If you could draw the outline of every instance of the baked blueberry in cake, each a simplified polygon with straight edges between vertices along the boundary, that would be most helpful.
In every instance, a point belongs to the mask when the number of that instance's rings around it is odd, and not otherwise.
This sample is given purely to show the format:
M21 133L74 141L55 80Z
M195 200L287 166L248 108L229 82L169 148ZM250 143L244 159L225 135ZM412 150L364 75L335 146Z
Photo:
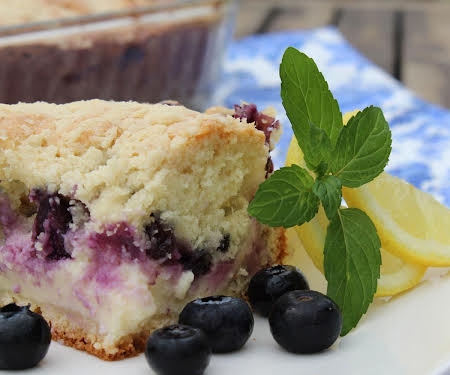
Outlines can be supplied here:
M236 106L235 111L217 107L201 113L176 105L91 100L59 105L40 102L32 104L0 105L0 303L30 304L51 323L53 339L109 360L124 358L143 351L146 338L152 330L175 321L182 307L194 298L215 294L240 295L255 272L264 266L279 262L285 251L284 230L265 227L248 216L247 207L259 185L272 170L269 153L275 144L279 126L270 112L261 113L252 105Z

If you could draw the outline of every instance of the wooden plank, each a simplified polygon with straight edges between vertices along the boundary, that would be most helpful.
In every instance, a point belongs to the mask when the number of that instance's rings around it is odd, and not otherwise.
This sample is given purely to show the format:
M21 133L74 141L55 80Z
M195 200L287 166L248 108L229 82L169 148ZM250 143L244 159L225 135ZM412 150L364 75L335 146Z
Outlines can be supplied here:
M256 1L248 0L242 2L238 12L237 21L237 27L235 35L238 38L247 35L255 33L295 29L304 29L317 27L327 25L332 21L334 5L328 2L319 2L313 5L305 3L303 4L293 1L287 0L283 0L276 3L272 1L262 0Z
M237 13L235 31L235 38L239 38L243 37L247 35L253 34L260 30L261 26L270 16L273 11L274 6L272 2L264 1L257 2L251 1L241 1Z
M442 7L449 7L450 5L448 0L276 0L242 0L238 1L243 5L254 4L260 4L265 7L268 4L282 8L290 8L299 6L322 5L326 5L345 8L379 10L383 9L388 10L408 10L439 9Z
M298 5L290 5L282 8L277 17L273 21L270 27L270 31L274 31L298 29L308 29L327 25L332 23L335 8L333 4L327 3L322 3L318 2L313 5L309 4Z
M403 76L405 84L425 99L439 105L450 108L450 37L450 8L443 8L439 9L430 9L422 11L409 11L405 13L405 25L402 66Z
M388 29L383 28L387 19L386 14L393 14L398 11L432 9L439 11L443 9L450 9L450 2L446 0L313 0L240 0L237 15L236 30L235 37L240 37L260 31L264 23L271 30L317 27L328 22L330 9L340 8L344 11L344 23L351 19L352 14L358 14L364 17L367 22L376 26L371 30L376 32L377 36L383 38L392 31L392 25L388 25ZM379 51L381 54L372 53L380 58L386 51ZM382 64L389 65L385 60ZM380 29L374 30L379 25ZM366 27L365 32L369 32Z
M395 48L394 44L395 40L394 25L394 11L387 9L378 10L376 9L361 9L343 8L340 19L338 23L338 27L345 36L358 50L372 61L390 74L394 74L395 58Z

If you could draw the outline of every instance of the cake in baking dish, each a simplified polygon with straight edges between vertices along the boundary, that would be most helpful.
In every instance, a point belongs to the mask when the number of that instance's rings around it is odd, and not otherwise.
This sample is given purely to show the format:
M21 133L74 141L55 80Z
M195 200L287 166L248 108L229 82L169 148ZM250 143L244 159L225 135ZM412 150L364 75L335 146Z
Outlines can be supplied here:
M156 102L168 98L179 100L189 107L203 108L219 79L226 46L231 37L235 1L221 0L42 0L0 0L0 103L10 103L44 101L55 103L69 103L77 100L98 99L125 101Z
M150 330L175 321L181 308L192 298L215 294L241 295L250 277L260 268L280 261L285 251L284 230L266 227L248 216L247 207L259 185L272 170L269 153L276 140L279 126L270 113L261 113L252 105L236 106L235 111L216 107L201 113L176 105L90 100L61 105L43 103L8 105L0 105L0 303L30 304L50 322L54 339L109 360L124 358L141 352Z

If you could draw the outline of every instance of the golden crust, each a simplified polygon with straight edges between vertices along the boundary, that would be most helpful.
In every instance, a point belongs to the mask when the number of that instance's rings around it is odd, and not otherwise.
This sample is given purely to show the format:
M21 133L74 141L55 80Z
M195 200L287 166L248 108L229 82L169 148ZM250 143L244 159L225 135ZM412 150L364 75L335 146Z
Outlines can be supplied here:
M122 136L123 132L142 132L149 136L161 138L165 135L172 139L178 136L189 137L197 137L207 134L209 130L221 131L224 137L240 133L263 140L263 135L252 126L243 124L240 120L234 119L226 112L202 113L191 110L181 106L169 106L162 104L147 104L132 102L117 102L94 99L86 101L80 101L59 105L42 102L30 103L21 103L13 105L0 104L0 144L3 149L14 149L18 144L29 143L31 147L39 147L58 146L67 141L64 146L72 150L86 147L107 148ZM31 143L30 137L40 136L45 135L45 143ZM146 143L154 147L159 143Z
M94 345L102 339L93 335L88 336L82 329L70 326L67 321L51 322L52 328L52 339L63 344L96 356L101 359L108 361L120 360L138 355L144 351L146 342L149 335L154 330L169 324L175 323L177 319L176 315L170 316L159 316L153 317L151 322L140 332L123 337L115 346L115 352L113 353L100 346Z

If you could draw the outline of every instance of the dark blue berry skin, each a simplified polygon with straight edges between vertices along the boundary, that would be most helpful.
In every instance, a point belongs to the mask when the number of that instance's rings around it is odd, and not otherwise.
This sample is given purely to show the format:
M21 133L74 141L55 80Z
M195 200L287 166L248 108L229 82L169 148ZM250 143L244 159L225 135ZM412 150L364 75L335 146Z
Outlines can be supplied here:
M279 297L290 291L297 290L309 290L309 286L307 281L303 274L296 268L292 266L282 265L279 265L261 270L254 275L250 282L248 290L248 297L251 305L256 312L263 316L268 317L274 304Z
M328 297L316 291L304 291L298 290L289 292L282 296L275 304L269 318L271 333L278 344L288 351L295 353L314 353L322 351L330 347L336 340L340 334L342 327L342 315L337 305Z
M254 322L252 313L247 303L240 298L224 296L212 296L209 297L197 299L187 304L181 313L179 319L180 323L199 328L204 332L208 338L211 348L214 353L225 353L235 351L241 349L250 337L253 330Z
M48 194L41 192L36 194L40 197L38 205L38 209L33 229L33 240L36 241L40 234L44 232L46 233L48 238L43 245L47 254L46 259L57 260L72 257L67 252L64 245L64 234L68 231L70 223L72 223L72 216L69 210L70 204L70 198L67 197L60 194Z
M146 250L147 255L153 259L161 259L166 257L170 254L178 254L179 258L178 260L185 270L192 270L192 271L196 277L204 275L210 271L212 264L212 257L207 250L201 249L194 250L187 245L177 240L172 227L160 220L159 216L151 215L154 219L153 222L144 228L149 240L149 246ZM173 260L168 260L162 264L173 264Z
M206 336L201 330L196 328L178 324L174 324L157 330L152 333L149 338L146 345L145 355L148 363L157 375L178 375L182 374L197 375L202 375L210 362L211 350Z
M30 311L28 306L20 307L14 304L10 304L0 309L0 369L7 370L18 370L30 368L35 366L44 358L48 351L51 339L50 327L41 315L35 313Z

